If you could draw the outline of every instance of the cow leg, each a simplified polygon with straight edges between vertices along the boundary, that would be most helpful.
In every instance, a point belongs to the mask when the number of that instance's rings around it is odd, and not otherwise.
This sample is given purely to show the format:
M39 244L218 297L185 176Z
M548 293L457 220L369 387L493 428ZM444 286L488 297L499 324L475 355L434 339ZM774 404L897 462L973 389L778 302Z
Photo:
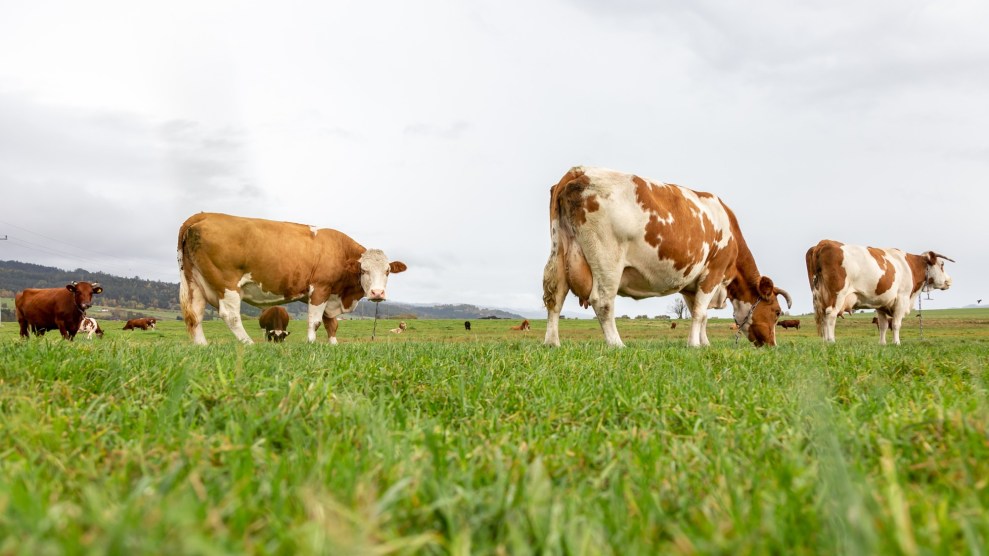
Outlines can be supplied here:
M616 273L613 277L609 272L600 272L594 276L594 284L589 302L596 314L607 344L613 347L625 347L618 332L614 315L614 302L617 296L620 275Z
M544 289L543 301L547 309L547 327L544 339L544 345L559 347L560 343L559 336L559 318L569 287L566 281L564 264L554 248L544 269L543 285Z
M691 313L691 326L687 340L688 346L695 347L706 346L710 345L706 331L708 316L707 310L710 304L713 293L707 294L703 292L695 293L681 292L682 295Z
M318 305L308 304L308 315L307 338L308 342L312 343L316 341L316 329L322 319L327 303L325 301Z
M888 316L878 311L876 313L876 322L879 334L879 345L886 345L886 335L889 327ZM898 343L896 340L897 336L896 332L894 332L894 342Z
M226 290L223 297L219 301L219 314L236 338L245 344L253 344L253 341L244 328L240 314L241 302L241 297L239 293L232 290Z
M902 324L903 319L906 315L905 316L905 312L895 311L892 316L892 323L891 323L893 334L893 345L900 345L900 332Z
M322 321L327 333L328 340L331 345L336 345L337 343L336 333L339 325L338 319L335 317L331 317L325 314L322 317Z
M206 300L205 293L202 289L199 283L193 280L187 282L184 278L180 284L180 300L184 321L186 325L187 332L195 345L207 345L207 341L205 337L202 324L206 306Z
M826 310L823 316L823 320L822 337L825 342L831 343L835 343L835 329L838 316L840 313L836 308L843 305L838 305L834 308L830 308Z

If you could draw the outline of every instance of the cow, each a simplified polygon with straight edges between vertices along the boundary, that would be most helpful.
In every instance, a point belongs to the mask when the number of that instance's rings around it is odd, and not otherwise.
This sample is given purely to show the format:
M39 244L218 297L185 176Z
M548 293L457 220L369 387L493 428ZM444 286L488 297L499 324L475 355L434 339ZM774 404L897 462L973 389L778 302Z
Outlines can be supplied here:
M79 332L83 333L87 333L87 339L91 340L93 335L96 334L101 340L104 336L104 332L99 325L95 318L88 317L84 317L80 324Z
M152 317L142 317L128 320L122 330L134 330L138 329L142 330L155 329L157 320Z
M794 328L798 330L800 329L800 321L797 319L788 319L786 320L781 320L776 324L784 329Z
M529 322L526 318L526 320L523 320L520 324L516 326L512 326L511 329L517 331L526 331L530 330L531 327Z
M386 285L389 274L404 272L408 267L400 261L389 261L383 251L364 247L345 234L336 230L293 223L241 217L217 213L199 213L186 220L179 229L177 255L180 272L180 302L188 334L194 343L203 345L207 343L201 324L207 303L215 307L235 337L245 344L254 343L243 328L240 312L241 301L260 307L272 306L302 300L308 303L307 340L316 341L316 325L321 321L325 326L329 343L336 344L337 316L355 310L360 299L366 296L374 303L386 300Z
M676 322L672 322L670 328L672 329L676 329L677 325L677 323Z
M398 327L393 329L390 329L390 332L394 333L399 334L403 332L407 329L407 325L405 321L401 321Z
M259 315L259 326L265 330L265 340L277 343L283 342L290 333L287 328L290 317L286 309L281 306L268 307Z
M845 244L832 240L823 240L807 251L805 259L815 312L815 320L819 334L825 342L835 343L835 324L838 313L863 308L875 308L878 316L891 318L891 323L885 318L877 319L880 345L886 345L886 328L893 328L893 344L900 344L899 333L903 317L908 314L923 288L949 289L952 278L945 272L943 260L954 261L931 250L920 255L910 254L895 248L877 248Z
M71 282L63 288L25 289L15 295L15 312L20 328L20 337L29 338L28 328L40 336L47 330L58 329L64 339L73 340L78 331L85 316L85 311L92 305L94 295L103 293L103 289L97 282Z
M545 345L559 346L559 317L566 295L572 291L583 307L593 307L608 345L618 347L624 346L615 324L614 303L617 295L637 299L681 293L693 317L687 340L689 346L709 345L706 328L708 308L722 308L730 299L736 320L755 346L775 345L775 322L782 311L777 296L782 294L789 308L792 302L788 292L776 287L772 279L760 274L733 213L717 196L608 169L576 167L567 172L550 191L550 223L551 251L543 276L544 302L548 313Z
M729 323L728 329L731 331L738 331L739 329L739 325L736 323L731 323L730 325Z
M878 317L873 317L871 321L872 323L873 324L877 326L877 330L880 326ZM891 328L892 326L892 320L890 317L886 317L887 323L887 328Z
M469 321L465 321L464 323L464 327L466 331L470 331L471 329L471 322Z

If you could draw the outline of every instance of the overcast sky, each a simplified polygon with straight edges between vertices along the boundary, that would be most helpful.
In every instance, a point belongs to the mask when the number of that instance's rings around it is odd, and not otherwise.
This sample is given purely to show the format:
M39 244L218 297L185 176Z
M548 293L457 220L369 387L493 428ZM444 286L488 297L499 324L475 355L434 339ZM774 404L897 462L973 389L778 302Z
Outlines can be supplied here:
M648 0L291 2L5 2L0 20L0 220L0 258L178 282L175 253L177 228L193 212L214 211L336 228L410 266L389 281L389 299L541 310L541 276L549 252L548 189L573 165L605 166L717 194L734 210L761 271L793 294L795 314L812 310L803 253L821 239L948 254L953 289L934 293L925 308L958 307L989 299L986 215L989 191L989 2L967 1L653 2ZM663 314L674 299L619 302L617 314ZM569 298L567 312L592 316Z

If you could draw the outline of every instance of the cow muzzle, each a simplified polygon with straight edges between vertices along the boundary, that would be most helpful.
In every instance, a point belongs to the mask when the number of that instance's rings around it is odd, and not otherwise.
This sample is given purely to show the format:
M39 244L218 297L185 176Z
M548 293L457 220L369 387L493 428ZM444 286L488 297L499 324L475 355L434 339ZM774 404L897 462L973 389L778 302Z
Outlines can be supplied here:
M377 289L371 289L368 295L368 299L373 302L378 302L385 301L386 297L385 294L385 290L381 289L375 290Z

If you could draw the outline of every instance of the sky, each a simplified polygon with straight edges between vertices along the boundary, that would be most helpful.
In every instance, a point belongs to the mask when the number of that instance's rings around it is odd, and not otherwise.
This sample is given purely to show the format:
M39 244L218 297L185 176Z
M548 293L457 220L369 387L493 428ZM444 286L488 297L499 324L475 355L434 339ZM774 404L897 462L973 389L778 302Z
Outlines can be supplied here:
M548 191L572 165L604 166L716 194L734 211L760 270L793 296L792 314L813 311L803 254L821 239L948 255L952 289L934 292L924 308L961 307L989 297L985 223L989 193L989 3L978 1L653 2L648 0L289 2L211 1L130 2L0 1L0 239L0 259L178 282L175 251L178 226L194 212L213 211L335 228L409 266L389 280L388 299L413 303L464 303L541 313L542 274L549 252ZM674 297L619 300L617 315L667 314ZM564 314L593 317L570 296Z

